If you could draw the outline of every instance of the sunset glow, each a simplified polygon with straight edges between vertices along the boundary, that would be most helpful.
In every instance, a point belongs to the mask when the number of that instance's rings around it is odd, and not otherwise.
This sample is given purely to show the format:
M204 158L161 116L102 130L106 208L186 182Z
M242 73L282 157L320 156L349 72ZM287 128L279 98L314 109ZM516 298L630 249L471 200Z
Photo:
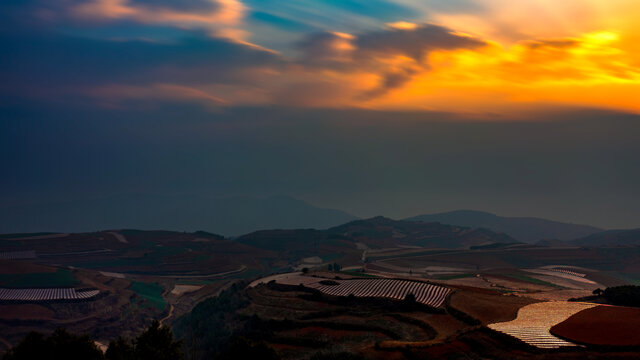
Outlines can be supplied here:
M219 106L230 106L266 104L339 108L350 107L373 109L436 110L460 112L509 112L534 106L582 106L640 113L640 102L635 94L640 93L640 26L635 20L640 9L637 1L625 0L512 1L467 0L451 3L441 1L379 0L365 7L357 2L325 5L311 1L304 7L286 3L232 0L194 0L183 3L143 0L100 0L64 2L52 7L33 0L30 6L12 8L14 21L41 21L48 32L64 40L82 39L101 42L95 45L109 50L117 44L134 50L136 42L145 41L152 50L132 56L136 59L149 57L141 71L154 74L152 79L134 81L131 76L102 79L90 72L79 84L65 85L65 91L48 94L54 98L74 91L95 96L98 103L142 100L175 95L175 100L203 102ZM33 96L43 92L41 85L19 82L3 85L4 91L23 89ZM110 66L124 73L134 72L123 58L122 62ZM103 89L130 89L102 99L98 94L113 93ZM233 48L233 52L217 53L216 46ZM219 92L222 88L235 88L231 93ZM124 23L129 31L117 30ZM181 46L189 47L187 52L177 49ZM206 57L215 58L215 66Z

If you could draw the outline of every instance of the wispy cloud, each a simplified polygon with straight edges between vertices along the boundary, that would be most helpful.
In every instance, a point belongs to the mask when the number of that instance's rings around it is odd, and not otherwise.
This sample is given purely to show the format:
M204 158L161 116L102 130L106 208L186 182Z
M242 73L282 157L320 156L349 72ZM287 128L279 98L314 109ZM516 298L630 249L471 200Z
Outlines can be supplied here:
M244 40L244 32L234 27L240 25L245 14L246 8L240 0L194 0L175 3L163 1L125 0L90 0L90 1L78 4L71 9L72 13L82 19L89 20L109 20L128 19L149 24L167 24L185 28L204 29L215 35L222 35L237 40Z

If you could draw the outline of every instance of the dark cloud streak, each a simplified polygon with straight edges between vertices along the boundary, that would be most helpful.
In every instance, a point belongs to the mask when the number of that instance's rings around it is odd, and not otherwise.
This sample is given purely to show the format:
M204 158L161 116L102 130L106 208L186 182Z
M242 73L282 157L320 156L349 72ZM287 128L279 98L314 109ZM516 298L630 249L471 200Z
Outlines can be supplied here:
M25 96L34 93L48 93L53 96L62 88L75 88L79 90L88 87L110 84L143 85L151 83L174 82L181 84L240 83L252 80L243 77L243 72L250 68L280 67L283 61L276 55L242 45L196 33L175 42L164 43L136 40L117 41L83 38L59 34L12 34L0 35L0 40L6 55L0 58L0 91L14 95L23 90Z
M450 29L438 25L426 24L414 29L407 30L399 29L392 29L368 33L358 37L356 43L359 50L359 56L374 56L388 54L398 54L410 57L417 61L423 60L425 55L431 51L438 50L474 49L487 45L484 41L474 38L457 34Z
M351 40L345 39L344 35L333 33L318 33L309 35L298 43L298 49L302 54L300 62L306 66L330 68L334 70L349 72L367 70L379 74L382 80L377 87L362 94L362 98L369 99L383 95L388 91L400 87L408 82L418 73L428 71L429 65L426 60L429 53L438 50L458 50L463 49L474 50L488 45L485 41L465 35L457 34L448 28L430 24L425 24L413 29L400 29L390 28L357 35ZM388 65L380 62L380 58L391 58L395 56L403 56L413 59L414 63L400 65L395 69L389 69ZM351 46L353 50L344 50L345 46L339 47L340 43Z

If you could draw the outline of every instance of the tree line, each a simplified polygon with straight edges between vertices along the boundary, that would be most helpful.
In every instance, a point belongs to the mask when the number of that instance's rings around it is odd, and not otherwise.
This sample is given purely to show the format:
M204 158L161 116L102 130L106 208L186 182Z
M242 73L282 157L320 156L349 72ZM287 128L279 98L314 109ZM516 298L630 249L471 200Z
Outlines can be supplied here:
M69 333L63 328L56 329L53 333L48 336L38 332L31 332L17 345L11 349L3 356L1 360L30 360L34 359L47 360L180 360L184 359L181 340L175 340L170 328L162 325L155 319L150 327L134 339L125 339L120 337L116 340L111 341L105 353L101 351L89 335L77 335Z
M636 307L640 307L640 286L628 285L623 286L609 287L604 290L599 289L599 288L593 291L593 295L602 296L606 299L608 303L615 305Z

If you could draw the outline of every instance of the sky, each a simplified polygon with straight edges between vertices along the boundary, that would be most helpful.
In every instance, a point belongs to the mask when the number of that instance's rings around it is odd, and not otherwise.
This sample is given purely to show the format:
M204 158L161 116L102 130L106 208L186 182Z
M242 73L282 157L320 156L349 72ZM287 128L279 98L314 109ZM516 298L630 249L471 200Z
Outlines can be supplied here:
M130 100L154 102L160 100L201 102L210 106L282 105L286 106L444 111L484 112L495 109L518 111L541 103L605 108L640 113L640 103L632 94L639 92L640 76L640 3L634 0L524 0L516 2L504 0L190 0L12 0L1 3L3 28L2 93L52 101L90 101L102 106L122 106Z
M640 4L637 0L208 0L12 0L0 2L0 160L4 174L0 179L0 200L7 205L105 196L127 192L192 193L220 196L289 194L318 205L343 209L360 216L384 214L397 217L462 208L494 211L504 215L533 215L609 227L640 227L639 174L637 167L640 101Z

